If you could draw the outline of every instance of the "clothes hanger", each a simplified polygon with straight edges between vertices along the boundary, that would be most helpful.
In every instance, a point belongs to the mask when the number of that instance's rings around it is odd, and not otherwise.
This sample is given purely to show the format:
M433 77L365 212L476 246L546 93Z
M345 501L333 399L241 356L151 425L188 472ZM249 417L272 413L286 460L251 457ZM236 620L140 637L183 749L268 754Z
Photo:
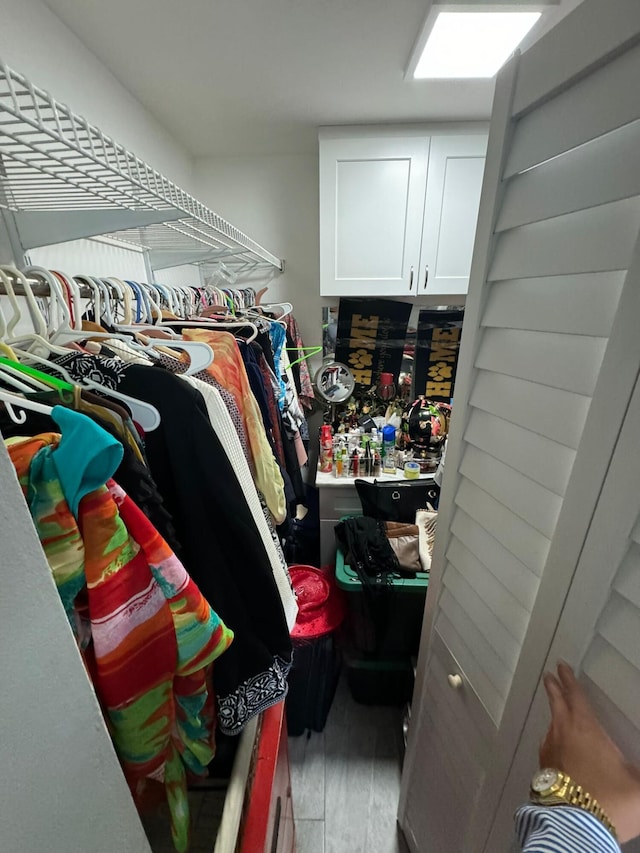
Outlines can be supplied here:
M7 391L0 390L0 399L4 404L8 414L12 421L17 424L23 424L26 420L26 416L25 409L43 414L52 415L53 407L33 401ZM17 408L23 411L16 411Z
M173 289L164 285L154 283L153 286L160 296L166 307L170 312L176 314L175 309L173 293Z
M253 307L249 308L239 312L237 312L243 316L252 317L271 323L275 323L281 326L286 330L287 326L286 322L280 318L270 317ZM261 309L263 306L259 306Z
M11 372L9 368L2 366L0 369L0 374L4 382L14 388L25 393L33 392L34 388L21 379L16 378L15 374Z
M39 347L40 354L48 355L51 351L61 354L67 354L67 350L52 345L47 337L47 323L38 306L26 276L14 267L0 266L0 279L4 285L5 292L8 297L13 310L13 315L10 321L6 324L4 344L17 347L26 345L27 351ZM27 303L34 331L29 333L24 333L16 338L12 337L13 331L22 318L20 306L13 287L12 279L14 279L22 286Z
M45 338L47 333L47 323L39 308L29 285L25 277L15 266L0 266L0 278L4 284L5 292L9 299L13 312L12 316L6 325L6 337L11 338L14 330L22 318L22 312L13 287L13 279L23 286L27 306L34 330L41 337Z
M80 289L74 278L61 271L54 270L50 271L64 280L68 288L72 303L69 307L71 314L73 329L82 330L82 313L83 313Z
M200 372L210 366L214 359L214 351L206 342L186 341L181 338L175 338L166 343L172 349L186 352L189 356L189 365L186 372L187 375L193 375ZM149 328L153 330L162 329L164 325L162 318L162 311L159 304L147 289L150 285L138 284L146 294L150 308L149 314L151 318L148 322ZM134 324L129 326L115 326L123 331L144 332L146 326ZM160 345L152 340L148 344L141 346L141 351L149 353L157 352Z
M282 303L260 303L260 308L270 309L279 308L283 312L278 319L281 319L288 315L292 313L293 309L292 303L288 302L284 302Z
M158 427L161 419L157 408L148 403L129 396L102 385L87 377L83 377L79 384L97 391L107 396L124 402L132 412L132 416L146 432L152 431ZM65 302L64 307L60 306L63 314L63 327L56 332L56 338L63 336L72 340L83 339L88 336L113 337L118 336L110 333L89 333L71 329L69 325L70 315ZM53 283L53 278L48 271L40 267L30 267L25 271L44 279L49 283ZM63 390L73 390L74 386L51 377L47 378L58 383ZM34 298L29 284L25 276L19 273L27 292ZM61 293L59 283L53 285L52 298ZM45 339L44 343L51 352L52 348L50 342ZM58 351L66 355L70 351L63 349ZM85 276L79 278L87 280L91 277ZM99 293L97 284L95 293ZM40 315L41 320L44 324L44 318Z
M31 378L37 381L41 381L46 387L38 390L50 390L52 388L61 392L72 392L78 383L75 383L62 380L38 370L37 369L18 361L14 362L0 355L0 366L13 369L24 377Z
M10 360L0 357L0 374L4 380L13 386L25 392L34 391L50 391L53 385L49 383L43 382L33 376L20 368L25 366L16 362L10 363Z
M18 350L17 350L16 362L19 356L22 356L28 360L28 362L34 362L37 364L41 364L55 370L63 379L73 387L77 386L78 384L70 375L66 369L61 365L43 358L27 351ZM67 350L66 352L71 352L71 350Z
M83 285L89 288L93 295L92 299L89 304L93 303L94 315L97 323L99 323L99 319L101 315L101 291L90 276L80 275L76 275L74 278L76 283L81 286Z
M131 305L132 301L132 293L130 287L128 287L124 281L115 277L110 277L105 280L112 282L118 291L123 302L123 322L127 324L132 322L132 309Z
M322 353L323 349L323 345L316 345L318 346L304 347L285 347L287 351L299 352L301 350L306 354L289 363L289 368L316 355Z
M156 342L151 337L148 344L134 346L134 348L149 354L158 352L158 347L166 347L187 353L189 357L189 365L186 371L186 375L193 375L200 372L210 366L214 359L214 351L207 343L196 341L186 341L181 338L166 340L163 346L160 341ZM125 332L144 333L147 328L145 324L135 324L129 326L117 325L116 328ZM163 322L148 325L149 330L162 330L166 328Z
M2 341L0 341L0 353L4 354L8 358L15 360L17 360L17 355L15 351L9 345Z
M232 329L252 328L251 336L244 340L249 343L256 339L259 332L258 327L250 321L242 322L192 321L179 320L177 321L170 321L166 320L160 325L179 323L181 327L188 328L201 328L215 331L221 329L225 330Z
M111 278L99 278L102 292L106 293L110 308L110 310L114 320L114 324L118 322L118 312L121 304L124 304L124 298L122 289Z
M25 391L56 389L60 393L64 391L73 391L74 385L60 381L49 375L36 370L18 360L18 353L56 368L56 365L36 355L29 350L21 351L17 345L23 338L12 341L17 352L6 344L2 346L6 356L0 356L0 366L7 382ZM26 335L27 342L32 344L34 340L45 348L47 352L54 351L60 354L68 354L68 350L51 346L47 339L38 334ZM6 291L12 303L17 302L12 284L4 272L0 269L0 278L4 281ZM33 295L25 277L18 272L18 279L23 279L27 286L26 294ZM4 316L0 310L0 320L5 327ZM28 381L32 382L30 386L25 384ZM64 378L69 379L68 375Z
M97 277L92 277L97 287L100 291L102 299L102 312L100 316L96 318L96 322L100 325L102 318L109 326L113 326L116 321L112 311L112 296L110 291L103 281Z
M71 327L71 314L59 279L48 269L38 266L29 266L24 269L24 276L34 278L46 284L49 288L50 310L50 323L46 333L49 340L55 340L55 333L59 327ZM31 287L26 278L24 284L30 291ZM52 327L51 320L55 315L55 321Z

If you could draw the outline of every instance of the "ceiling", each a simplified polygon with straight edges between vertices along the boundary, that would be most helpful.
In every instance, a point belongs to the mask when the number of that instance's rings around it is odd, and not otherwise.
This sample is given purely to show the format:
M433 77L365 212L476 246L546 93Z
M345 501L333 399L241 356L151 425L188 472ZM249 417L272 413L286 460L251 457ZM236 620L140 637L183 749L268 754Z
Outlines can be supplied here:
M60 18L185 148L194 156L313 152L319 124L486 119L490 115L493 92L493 81L404 81L405 67L430 5L428 0L150 0L44 0ZM581 0L561 0L562 14Z

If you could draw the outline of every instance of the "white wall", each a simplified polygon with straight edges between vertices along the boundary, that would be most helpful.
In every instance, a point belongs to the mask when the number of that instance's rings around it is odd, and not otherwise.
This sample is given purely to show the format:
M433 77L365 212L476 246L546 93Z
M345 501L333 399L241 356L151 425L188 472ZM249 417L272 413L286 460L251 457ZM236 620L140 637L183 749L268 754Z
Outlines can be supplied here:
M264 301L291 300L306 346L321 344L321 308L323 301L319 294L319 224L318 201L318 155L295 155L250 157L201 158L195 161L194 177L197 197L272 252L286 260L285 272L271 277L270 287ZM258 287L264 279L264 274L246 282Z
M67 273L73 276L81 274L103 277L111 276L146 281L146 273L143 253L133 248L102 239L82 239L33 249L28 252L32 264Z
M88 679L13 469L0 435L0 481L2 488L0 523L0 583L3 589L0 598L0 719L3 725L0 740L0 826L2 850L29 853L48 850L54 853L90 850L94 853L149 853L149 848L111 742L94 691Z
M69 105L73 111L86 118L185 189L191 189L191 161L186 152L128 91L41 0L0 0L0 57L6 64L30 78L32 83L50 92L56 99Z
M175 286L199 287L202 283L199 267L195 265L183 265L175 267L167 268L154 271L154 282L162 285Z

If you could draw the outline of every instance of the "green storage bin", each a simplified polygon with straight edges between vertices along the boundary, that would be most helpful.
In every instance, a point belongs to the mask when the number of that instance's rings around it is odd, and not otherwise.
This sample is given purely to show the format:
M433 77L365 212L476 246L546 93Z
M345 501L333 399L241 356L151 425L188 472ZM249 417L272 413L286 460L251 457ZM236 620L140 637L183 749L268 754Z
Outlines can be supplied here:
M345 649L343 656L350 693L356 702L367 705L388 705L401 706L410 701L413 689L414 675L410 658L406 656L387 658L375 658Z
M428 573L417 573L415 577L394 579L389 590L376 597L366 594L356 572L345 562L343 553L338 546L336 558L336 577L338 586L345 591L349 609L345 627L348 634L348 644L356 654L371 656L373 660L409 657L417 655L428 583Z

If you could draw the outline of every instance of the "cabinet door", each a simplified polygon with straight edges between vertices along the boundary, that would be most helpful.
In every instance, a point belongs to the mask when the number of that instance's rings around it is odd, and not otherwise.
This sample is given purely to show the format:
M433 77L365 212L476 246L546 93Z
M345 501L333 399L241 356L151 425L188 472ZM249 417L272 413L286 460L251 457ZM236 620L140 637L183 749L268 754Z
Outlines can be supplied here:
M320 135L320 248L321 296L361 296L414 295L416 290L429 143L429 138L378 138L330 139Z
M414 756L404 771L409 774L405 804L400 816L402 829L412 853L459 853L470 849L465 837L490 758L495 729L463 666L451 651L440 634L435 632L427 665L427 688L419 717L411 722L419 728L414 741Z
M463 294L467 293L483 177L487 140L485 133L461 136L433 136L431 142L425 205L421 259L417 284L417 295L452 294Z

